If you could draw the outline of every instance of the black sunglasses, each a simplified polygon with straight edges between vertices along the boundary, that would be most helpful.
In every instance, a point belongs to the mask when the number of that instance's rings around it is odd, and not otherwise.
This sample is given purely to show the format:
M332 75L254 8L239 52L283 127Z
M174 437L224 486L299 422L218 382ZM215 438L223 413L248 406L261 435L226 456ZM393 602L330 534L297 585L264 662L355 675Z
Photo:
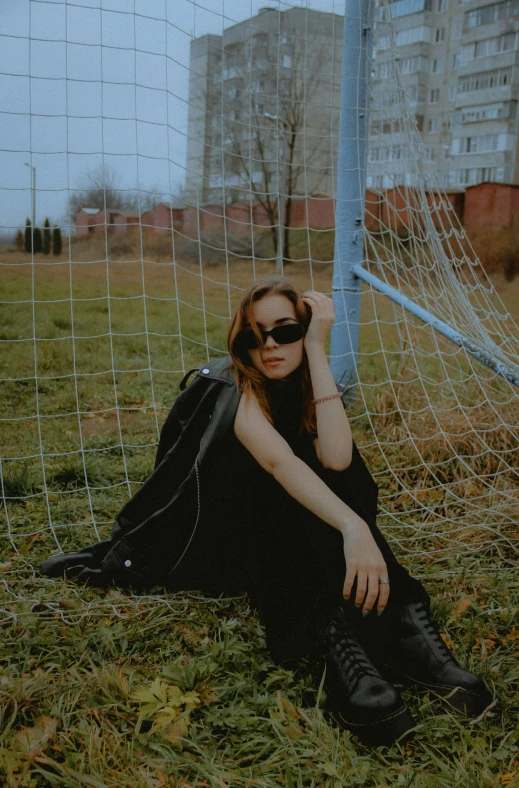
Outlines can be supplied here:
M303 325L298 323L292 323L284 325L277 326L268 331L260 330L262 337L264 343L270 335L277 344L289 344L294 343L301 339L305 333L305 329ZM236 347L243 350L256 349L259 345L258 339L252 329L247 329L238 333L235 340Z

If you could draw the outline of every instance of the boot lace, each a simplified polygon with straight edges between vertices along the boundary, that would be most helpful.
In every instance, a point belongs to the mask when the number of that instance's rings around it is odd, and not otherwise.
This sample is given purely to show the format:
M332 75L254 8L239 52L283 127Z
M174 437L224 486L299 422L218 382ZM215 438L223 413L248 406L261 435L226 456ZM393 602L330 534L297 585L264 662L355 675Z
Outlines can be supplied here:
M428 607L424 601L416 604L417 619L423 623L423 626L427 634L435 644L442 655L452 658L452 655L442 638L437 626L429 613Z
M325 631L325 637L326 643L347 681L355 685L360 677L369 675L380 678L380 673L369 659L366 653L357 639L356 635L341 618L334 617L329 623Z

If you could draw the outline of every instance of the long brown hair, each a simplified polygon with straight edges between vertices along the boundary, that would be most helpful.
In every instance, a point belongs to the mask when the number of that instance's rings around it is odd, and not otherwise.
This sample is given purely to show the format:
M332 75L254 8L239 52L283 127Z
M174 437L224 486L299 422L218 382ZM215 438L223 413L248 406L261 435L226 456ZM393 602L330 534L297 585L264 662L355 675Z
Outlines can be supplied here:
M254 366L247 350L241 349L236 341L237 334L249 326L254 332L261 344L262 336L255 319L253 305L268 294L284 295L294 306L297 320L307 329L311 319L311 311L303 300L303 290L297 284L282 276L269 276L254 282L244 293L236 309L228 331L228 349L233 362L232 369L240 390L253 392L269 422L273 424L272 410L266 388L267 378ZM317 434L316 424L315 407L312 403L313 395L309 366L306 352L303 352L303 360L297 372L300 376L303 411L302 427L311 434Z

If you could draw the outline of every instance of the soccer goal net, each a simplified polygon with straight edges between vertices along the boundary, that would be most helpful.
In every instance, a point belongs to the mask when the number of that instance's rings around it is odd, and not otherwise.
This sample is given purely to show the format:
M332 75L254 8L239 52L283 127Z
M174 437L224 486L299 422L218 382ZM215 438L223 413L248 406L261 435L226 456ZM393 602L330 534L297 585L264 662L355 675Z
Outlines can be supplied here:
M2 223L10 245L1 249L0 389L2 530L4 555L20 551L32 564L55 549L69 550L108 536L118 509L151 472L160 429L186 371L226 354L226 330L237 299L252 280L279 270L305 287L332 295L333 267L341 264L334 246L341 105L341 63L348 47L342 2L274 3L272 7L215 0L204 5L183 0L117 0L74 2L33 1L5 12L0 59L2 94ZM380 488L381 528L398 553L457 569L485 552L490 569L517 559L516 535L519 506L519 333L507 291L503 301L475 255L463 224L463 189L448 189L448 166L441 134L425 145L424 117L441 124L425 99L432 29L425 25L414 56L404 57L394 22L408 0L401 0L375 9L374 54L367 53L371 78L366 171L348 173L364 185L364 207L357 219L360 263L372 280L361 283L359 309L347 317L359 331L359 347L347 403L354 435ZM450 328L457 344L407 308L410 302ZM366 106L349 106L350 118L366 117ZM381 291L381 282L402 297L399 304ZM360 133L354 130L348 143L358 146Z

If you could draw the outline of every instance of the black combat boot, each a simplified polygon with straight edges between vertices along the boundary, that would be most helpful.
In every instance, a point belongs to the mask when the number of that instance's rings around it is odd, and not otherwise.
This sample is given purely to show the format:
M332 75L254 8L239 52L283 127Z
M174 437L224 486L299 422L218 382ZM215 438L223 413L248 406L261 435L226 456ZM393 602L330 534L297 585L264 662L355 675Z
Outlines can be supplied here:
M319 641L326 666L324 687L327 695L326 706L341 726L356 734L363 743L372 746L390 746L400 737L410 738L415 723L406 704L389 681L384 678L371 661L358 639L357 635L348 622L342 607L338 604L336 610L326 615L318 626Z
M390 614L389 608L380 618L372 620L371 625L362 623L360 629L367 652L384 675L394 681L433 691L444 698L453 707L471 716L478 716L492 701L492 695L479 677L461 667L445 644L431 615L428 601L399 601Z

